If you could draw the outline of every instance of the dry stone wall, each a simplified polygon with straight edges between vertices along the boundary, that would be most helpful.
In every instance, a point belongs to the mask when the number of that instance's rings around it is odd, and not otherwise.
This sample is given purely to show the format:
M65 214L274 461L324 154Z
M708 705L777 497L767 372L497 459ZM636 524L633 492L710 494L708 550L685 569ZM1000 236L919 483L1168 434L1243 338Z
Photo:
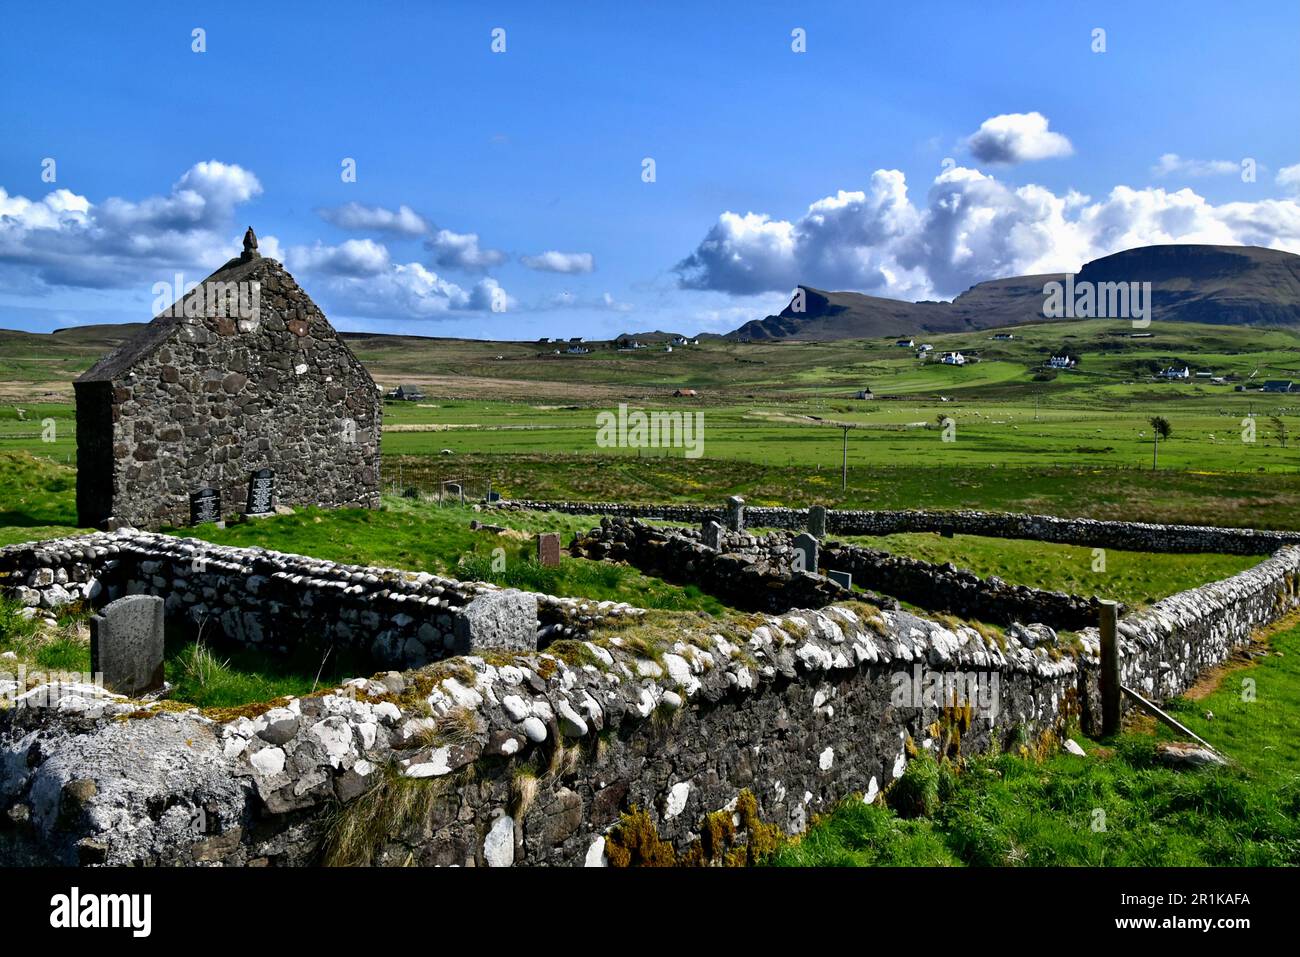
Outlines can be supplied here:
M826 509L827 532L843 535L876 536L913 532L950 533L1031 540L1133 551L1267 555L1288 544L1300 544L1300 532L1065 518L1049 516L962 510L860 510ZM698 524L711 519L725 525L725 507L516 500L495 503L490 507L689 523ZM808 528L808 510L778 507L745 506L745 522L748 527L800 531Z
M232 719L129 701L81 685L44 695L51 707L22 706L41 693L0 674L0 689L14 704L0 711L0 860L11 863L106 864L310 864L330 860L422 865L603 864L619 859L620 814L643 807L657 833L685 855L699 851L711 812L746 818L749 794L756 818L793 833L852 792L872 799L902 774L911 756L924 750L970 754L1054 734L1077 712L1087 724L1096 720L1097 635L1084 631L1080 648L1054 646L1041 631L1009 630L998 640L902 611L852 603L762 617L711 621L687 615L664 627L652 649L641 631L629 642L611 620L560 654L536 651L453 658L413 672L381 674ZM1300 547L1287 547L1240 575L1171 597L1120 621L1120 655L1126 683L1159 699L1183 690L1267 624L1300 607ZM961 687L960 708L946 708L947 692L927 696L937 674L940 688ZM68 560L46 545L43 568L68 570ZM362 842L346 840L348 821L367 835ZM81 541L80 561L99 569L83 549L106 543Z
M215 628L229 641L279 656L306 651L349 650L374 667L413 668L444 657L490 647L518 650L538 647L560 638L579 636L606 618L641 614L626 604L541 595L397 569L343 564L257 548L237 548L156 533L123 530L0 548L0 587L31 609L51 610L77 600L97 606L128 593L163 596L169 625Z
M682 584L694 584L739 609L782 612L795 608L820 608L838 601L853 600L855 593L820 575L792 569L793 548L786 537L774 535L763 537L732 533L724 533L722 550L710 548L699 541L699 532L651 526L635 520L602 519L602 525L575 539L570 548L575 557L626 562L651 575ZM882 602L878 595L859 595L855 597Z

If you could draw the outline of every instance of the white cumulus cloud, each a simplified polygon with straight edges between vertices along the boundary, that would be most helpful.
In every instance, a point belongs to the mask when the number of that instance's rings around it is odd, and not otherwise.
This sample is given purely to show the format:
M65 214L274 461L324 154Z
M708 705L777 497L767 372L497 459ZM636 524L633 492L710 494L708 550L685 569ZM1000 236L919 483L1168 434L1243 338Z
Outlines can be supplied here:
M366 206L356 202L350 202L337 207L322 208L317 210L322 219L340 228L355 231L376 231L411 237L423 235L429 231L430 227L427 221L407 205L401 205L395 210L379 206Z
M481 247L478 233L457 233L448 229L439 229L426 243L426 247L435 254L434 259L436 264L445 268L456 268L468 270L482 270L499 265L507 258L504 251Z
M55 189L39 200L12 194L0 187L0 288L22 287L25 291L47 291L52 287L124 288L168 278L173 270L211 271L239 250L242 231L233 224L235 209L263 192L257 176L237 165L211 160L197 163L181 176L166 195L155 195L136 201L111 196L98 203L65 189Z
M693 251L675 266L680 287L747 295L789 289L799 283L828 289L851 289L901 299L950 298L984 279L1076 270L1087 261L1128 248L1159 243L1201 243L1266 246L1300 253L1300 201L1281 199L1214 204L1190 189L1136 188L1120 185L1098 199L1071 190L1060 194L1040 185L1011 186L975 169L954 166L933 180L922 206L912 203L901 171L878 170L866 190L839 192L811 204L804 215L790 222L766 214L723 212ZM1278 181L1300 184L1300 171Z
M967 138L966 143L972 154L978 161L995 164L1014 164L1029 161L1069 156L1073 153L1073 147L1068 138L1062 134L1049 130L1049 121L1043 114L1035 112L1002 114L985 120L978 130Z
M594 269L594 258L592 254L583 252L569 253L551 250L535 256L525 255L519 260L530 269L567 274L591 273Z
M1230 160L1199 160L1181 157L1175 153L1167 153L1162 155L1157 163L1152 168L1152 174L1158 177L1177 175L1196 177L1239 174L1241 168L1238 162Z

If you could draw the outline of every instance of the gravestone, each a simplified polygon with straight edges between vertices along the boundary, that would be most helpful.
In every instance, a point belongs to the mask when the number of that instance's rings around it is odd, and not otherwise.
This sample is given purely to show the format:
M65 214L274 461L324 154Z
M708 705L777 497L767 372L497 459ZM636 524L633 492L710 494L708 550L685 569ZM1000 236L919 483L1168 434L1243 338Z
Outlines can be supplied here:
M826 535L826 510L824 506L820 505L814 505L809 508L808 515L808 530L811 535L818 539L824 539Z
M556 533L543 533L538 536L537 543L538 560L541 565L551 567L560 566L560 536Z
M835 570L828 570L827 575L830 579L846 589L852 588L852 577L851 573Z
M189 498L190 504L190 524L195 525L220 521L222 508L220 491L214 488L208 487L192 493Z
M253 472L250 478L246 514L252 516L257 516L274 514L275 479L273 470L266 468Z
M949 525L945 525L940 528L940 535L945 538L952 539L954 536L955 531L953 526Z
M500 493L493 491L489 491L487 495L487 501L490 503L494 503L500 501L501 497Z
M449 483L444 486L445 493L451 497L463 502L463 494L461 485L454 483Z
M721 550L721 542L723 529L721 524L713 520L706 520L703 525L702 534L702 541L705 546L717 550Z
M158 596L130 595L111 602L90 620L91 668L94 673L102 675L106 690L133 697L164 688L164 600Z
M744 499L739 496L732 496L727 499L727 527L734 532L742 532L744 528Z
M795 557L795 570L817 574L819 567L819 547L817 538L808 533L802 533L794 538L793 544L796 551Z

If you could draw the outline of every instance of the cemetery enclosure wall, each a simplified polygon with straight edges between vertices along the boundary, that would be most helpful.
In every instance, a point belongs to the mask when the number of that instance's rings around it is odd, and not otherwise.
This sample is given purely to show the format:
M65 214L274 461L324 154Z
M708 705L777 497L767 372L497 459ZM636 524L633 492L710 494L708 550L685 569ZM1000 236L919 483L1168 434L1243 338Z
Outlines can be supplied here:
M1287 544L1300 544L1300 532L1100 520L965 510L858 510L826 509L827 532L843 535L877 536L911 532L933 532L1031 540L1090 547L1152 552L1268 555ZM638 504L516 500L496 503L495 507L588 515L670 521L698 524L711 519L726 525L726 508L676 504ZM799 531L808 527L808 509L746 505L744 512L747 527Z
M923 751L969 754L1052 738L1074 714L1095 715L1096 633L1083 633L1081 652L989 640L964 625L950 627L909 613L851 605L766 617L722 634L703 622L699 633L665 645L655 657L629 645L592 643L580 664L537 652L520 653L507 665L469 656L429 686L395 674L366 679L250 717L218 722L193 712L115 721L113 712L139 705L111 703L99 714L15 708L0 712L0 858L13 863L315 864L324 858L392 864L601 864L618 860L620 814L644 808L655 831L681 854L698 853L715 811L731 822L750 816L792 833L854 792L873 797L898 778L914 755ZM1253 629L1296 608L1300 548L1289 548L1235 577L1172 597L1121 621L1120 648L1127 682L1158 697L1179 691L1249 638ZM406 799L407 815L377 815L389 825L349 849L327 825L338 805ZM984 681L985 695L964 684L963 707L945 709L935 676ZM457 734L441 739L436 729L454 724ZM519 789L535 770L525 801Z
M96 606L126 594L152 594L164 597L169 625L215 628L229 641L279 655L332 647L351 651L378 667L413 667L476 647L537 647L538 641L579 635L606 616L638 613L626 605L531 594L484 583L464 582L423 573L335 563L256 548L236 548L154 533L123 530L0 548L0 586L27 606L51 609L82 599Z
M818 607L852 598L854 594L827 578L794 569L796 548L790 532L772 532L765 536L721 531L718 551L705 546L697 529L649 526L635 519L603 518L600 526L577 538L572 547L574 554L594 559L628 562L648 574L699 586L739 608L781 612L796 607ZM850 572L855 585L937 612L946 612L995 624L1042 623L1056 629L1078 630L1097 622L1098 600L1006 583L997 578L983 579L967 571L839 542L827 542L820 550L820 568Z

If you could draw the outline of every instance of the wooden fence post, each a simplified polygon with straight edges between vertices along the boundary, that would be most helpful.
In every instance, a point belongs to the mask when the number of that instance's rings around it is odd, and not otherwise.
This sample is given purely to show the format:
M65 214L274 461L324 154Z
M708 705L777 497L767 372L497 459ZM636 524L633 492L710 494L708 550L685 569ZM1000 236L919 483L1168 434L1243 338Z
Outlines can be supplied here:
M1099 678L1102 718L1102 736L1114 735L1120 730L1121 702L1122 697L1117 636L1118 602L1103 600L1100 604L1100 619L1099 624L1101 669Z

